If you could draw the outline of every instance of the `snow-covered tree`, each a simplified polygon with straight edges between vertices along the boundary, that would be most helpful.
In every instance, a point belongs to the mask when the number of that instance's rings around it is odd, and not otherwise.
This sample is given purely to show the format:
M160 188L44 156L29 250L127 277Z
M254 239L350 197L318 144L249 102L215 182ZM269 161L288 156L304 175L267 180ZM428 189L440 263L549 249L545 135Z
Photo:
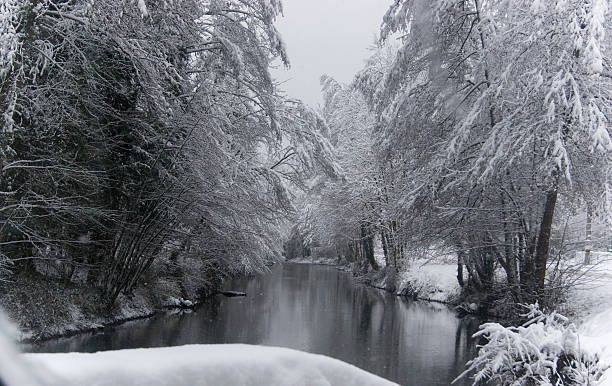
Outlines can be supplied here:
M398 199L403 203L411 221L427 222L421 233L439 238L455 248L470 272L471 282L485 289L497 264L503 267L517 300L543 296L556 203L560 194L566 200L587 198L602 210L609 194L611 156L612 150L609 124L611 83L609 62L606 55L610 45L609 11L607 1L521 1L441 1L397 0L385 15L382 31L383 38L394 39L399 35L401 46L391 66L382 77L375 71L363 71L358 83L377 113L377 125L382 134L380 141L383 155L403 164L405 188ZM404 221L404 228L412 232L419 231Z
M324 103L321 114L328 128L330 141L333 146L333 153L338 162L341 175L334 178L318 178L312 185L307 202L302 210L302 230L310 242L334 257L342 257L351 262L357 261L378 270L378 264L374 258L374 247L375 239L380 238L383 231L382 210L384 205L381 184L381 175L376 161L373 147L374 131L374 121L361 92L350 85L342 85L329 76L323 75L321 80Z
M168 264L170 271L158 265L155 272L178 274L177 280L185 279L186 271L202 269L202 276L191 273L192 288L227 270L260 269L280 255L278 239L282 221L292 211L287 184L298 184L315 168L333 173L327 142L320 132L320 122L302 105L286 101L277 94L268 69L272 60L288 61L274 21L282 9L279 0L136 1L55 2L44 0L28 2L13 1L0 4L1 93L0 216L0 242L4 259L17 264L16 271L36 269L71 280L74 270L86 270L89 283L101 287L110 304L119 294L131 291L154 264Z

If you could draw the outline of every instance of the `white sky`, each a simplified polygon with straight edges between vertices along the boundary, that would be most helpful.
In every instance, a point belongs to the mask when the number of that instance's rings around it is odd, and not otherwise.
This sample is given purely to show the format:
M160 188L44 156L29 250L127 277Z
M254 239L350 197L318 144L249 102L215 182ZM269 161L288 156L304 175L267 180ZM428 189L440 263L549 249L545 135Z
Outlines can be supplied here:
M393 0L283 0L284 16L279 18L276 24L285 42L292 68L288 71L281 68L272 70L272 74L278 81L285 82L280 86L290 97L299 98L313 107L322 102L319 80L322 74L327 74L342 82L350 82L357 71L361 69L365 60L369 55L368 49L372 44L381 24L382 17Z

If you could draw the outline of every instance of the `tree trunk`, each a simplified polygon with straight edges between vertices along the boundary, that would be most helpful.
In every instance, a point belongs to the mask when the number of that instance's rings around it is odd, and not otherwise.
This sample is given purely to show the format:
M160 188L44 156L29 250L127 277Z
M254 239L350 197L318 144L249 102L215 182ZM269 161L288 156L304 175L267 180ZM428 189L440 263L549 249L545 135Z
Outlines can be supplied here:
M386 266L389 266L389 256L387 242L385 234L385 232L381 230L381 240L384 256L386 264Z
M369 231L368 233L368 228L365 224L361 224L361 242L363 250L363 255L368 262L370 263L371 267L375 270L379 269L378 265L374 257L374 249L373 236Z
M546 196L546 200L536 248L534 259L535 270L534 273L536 295L541 295L544 289L546 273L546 267L549 251L552 225L557 197L557 189L548 192Z
M463 256L463 251L458 251L457 254L457 278L459 285L463 288L465 284L463 276L463 261L462 254Z

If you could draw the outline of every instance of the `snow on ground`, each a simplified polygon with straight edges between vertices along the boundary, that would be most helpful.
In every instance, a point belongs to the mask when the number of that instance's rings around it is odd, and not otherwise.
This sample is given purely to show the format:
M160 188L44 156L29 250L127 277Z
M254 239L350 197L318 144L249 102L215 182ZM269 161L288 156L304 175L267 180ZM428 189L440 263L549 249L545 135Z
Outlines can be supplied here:
M580 269L582 273L579 283L569 294L567 311L574 315L579 328L580 345L588 352L600 353L600 361L611 366L596 385L601 386L612 386L612 253L600 252L592 252L592 264L582 265L583 255L577 255L569 264ZM424 262L417 261L407 270L400 273L398 280L400 293L410 286L418 292L418 298L447 302L452 301L460 290L456 279L457 269L456 264L442 264L435 262L423 265Z
M285 262L296 264L317 264L324 265L337 266L339 260L335 259L332 259L324 257L314 256L310 256L308 257L296 258L288 260Z
M578 315L580 324L579 331L581 345L588 351L601 353L600 360L612 366L612 253L594 253L593 260L594 264L585 266L586 272L582 280L583 284L575 288L570 294L568 303L574 306L574 312ZM612 386L612 367L604 375L602 381L597 385L604 386Z
M585 321L590 316L606 309L612 308L612 253L597 252L593 252L593 264L580 266L584 274L579 281L580 283L570 292L567 303L568 307L572 314L578 315L581 321ZM578 255L575 260L576 264L581 263L583 259L582 255Z
M396 384L341 361L321 355L307 353L285 348L257 346L240 344L220 344L218 345L192 345L146 349L133 349L92 353L36 354L27 354L21 355L24 361L45 375L45 385L90 385L94 386L135 385L230 385L234 386L247 385L314 385L356 385L394 385ZM12 386L12 382L7 382L7 386Z
M592 257L593 264L582 266L583 256L579 255L569 263L581 269L584 275L578 280L581 284L572 289L568 298L569 311L574 315L579 328L580 343L583 348L590 352L599 352L601 361L611 366L604 375L597 386L612 386L612 253L598 252L593 252ZM406 287L411 286L418 291L418 298L448 302L453 300L460 290L456 279L457 269L456 264L447 264L431 263L424 265L417 260L409 270L401 272L399 278L400 284L398 292L402 292Z
M600 352L600 360L612 367L612 308L608 308L607 310L591 316L579 328L580 343L583 349L590 352ZM597 386L612 386L612 368L609 368L604 374Z

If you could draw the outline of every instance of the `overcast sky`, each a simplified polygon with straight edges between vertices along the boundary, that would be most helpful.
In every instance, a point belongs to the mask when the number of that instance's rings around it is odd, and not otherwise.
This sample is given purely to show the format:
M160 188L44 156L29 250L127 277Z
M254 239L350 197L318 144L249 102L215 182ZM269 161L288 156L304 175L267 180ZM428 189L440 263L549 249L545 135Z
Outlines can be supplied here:
M351 81L355 73L362 68L365 59L369 56L367 48L373 44L375 34L378 32L384 13L393 0L283 0L284 16L279 18L276 24L284 39L292 68L286 72L283 68L271 72L278 81L286 81L281 87L292 97L298 98L314 107L321 102L319 77L326 73L342 83Z

